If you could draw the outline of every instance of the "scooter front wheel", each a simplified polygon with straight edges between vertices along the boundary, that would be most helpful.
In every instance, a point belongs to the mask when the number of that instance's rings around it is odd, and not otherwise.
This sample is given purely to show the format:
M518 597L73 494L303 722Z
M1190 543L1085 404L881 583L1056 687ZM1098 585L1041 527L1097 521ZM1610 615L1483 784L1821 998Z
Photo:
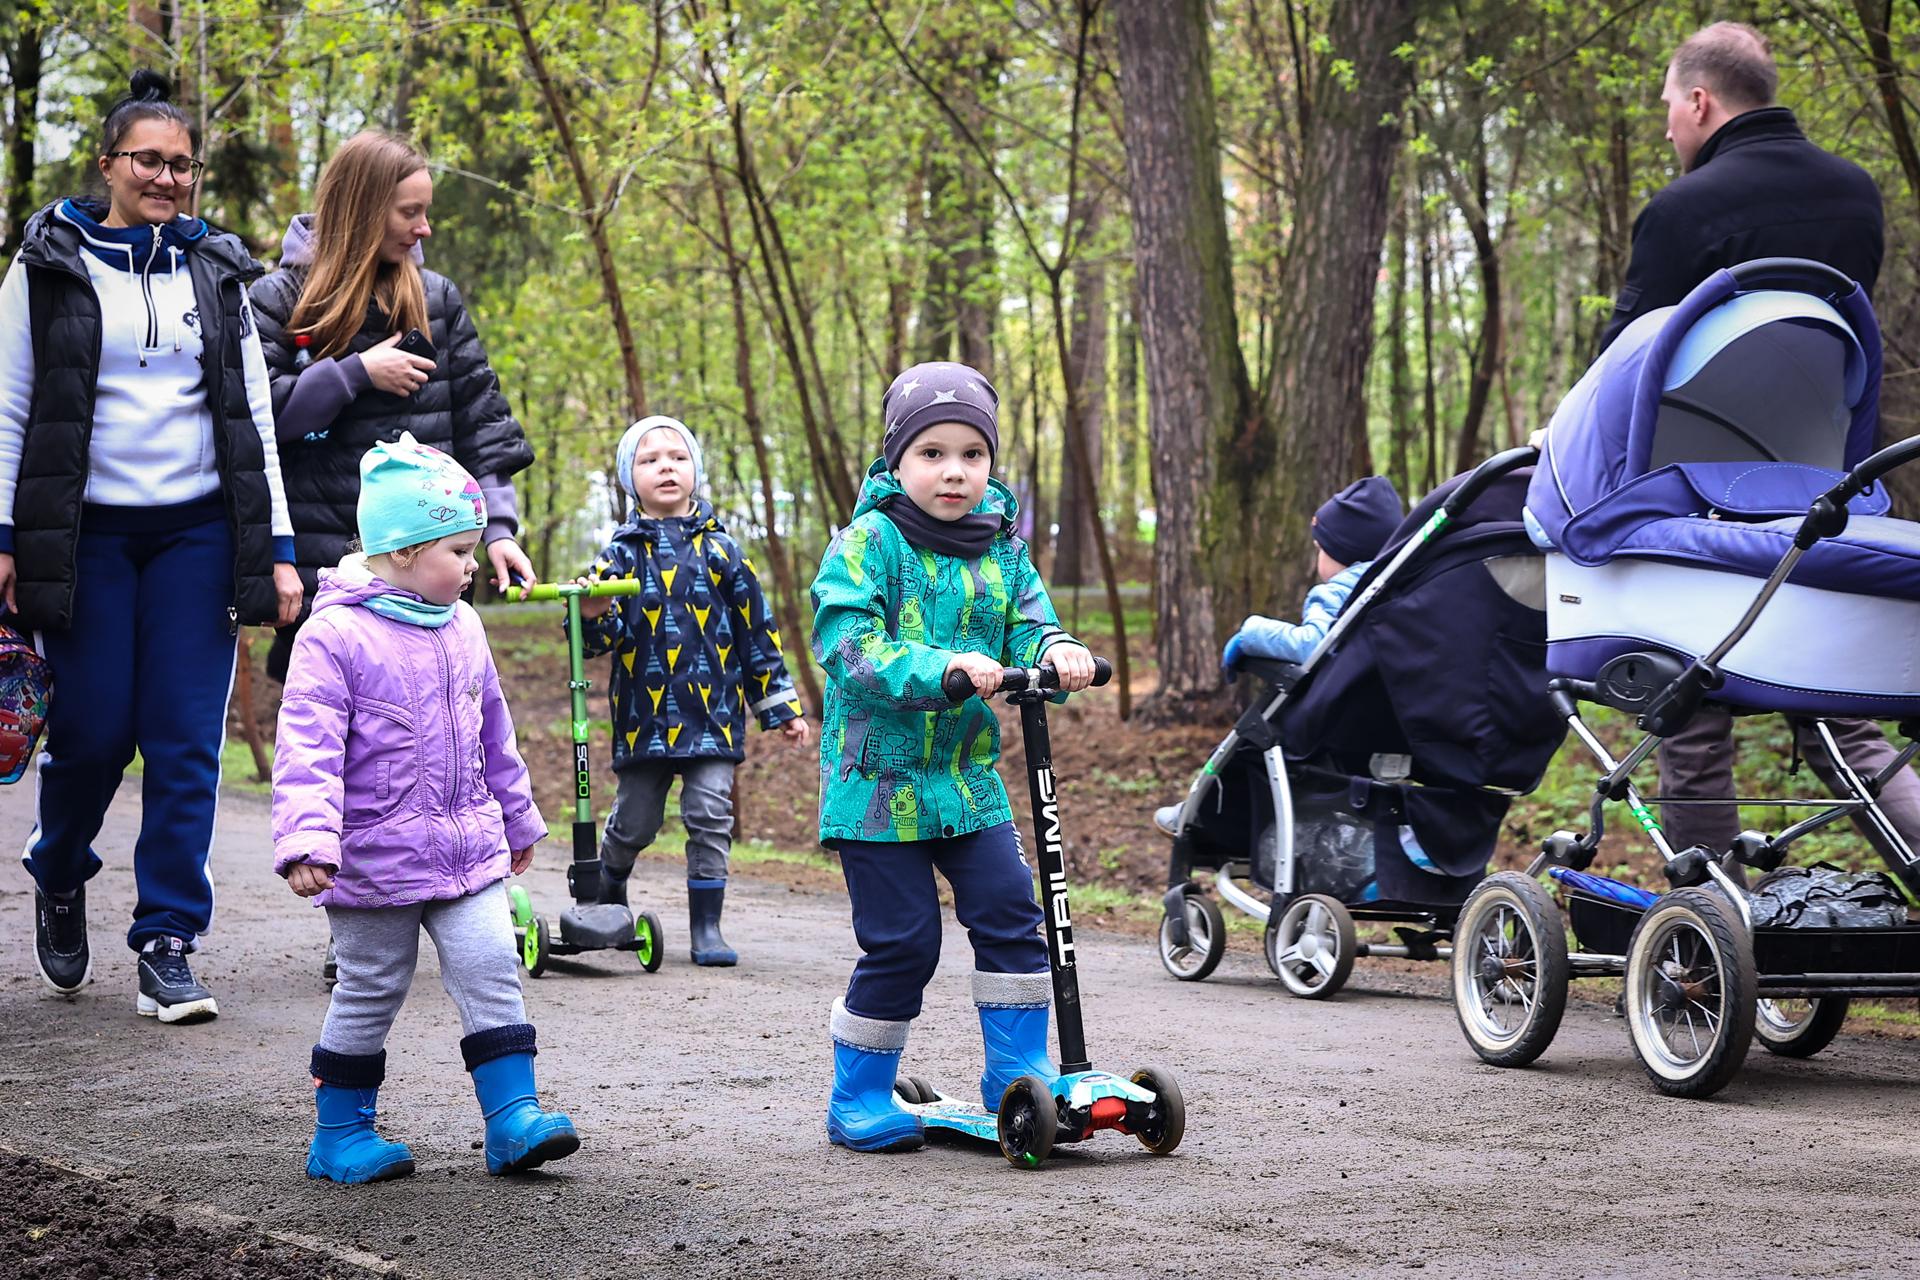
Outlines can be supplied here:
M1150 1152L1160 1155L1171 1154L1183 1139L1186 1120L1183 1095L1174 1076L1164 1067L1150 1066L1135 1071L1131 1077L1132 1082L1154 1093L1157 1097L1138 1122L1131 1122L1132 1132Z
M550 934L545 919L535 914L527 925L522 940L522 959L529 976L535 978L543 976L548 966Z
M1002 1097L998 1115L998 1136L1001 1149L1007 1160L1018 1168L1038 1168L1050 1155L1058 1133L1058 1109L1048 1084L1036 1075L1021 1076L1010 1084Z
M645 971L650 973L658 971L662 963L664 954L664 940L660 921L656 914L649 911L636 914L635 921L636 955Z

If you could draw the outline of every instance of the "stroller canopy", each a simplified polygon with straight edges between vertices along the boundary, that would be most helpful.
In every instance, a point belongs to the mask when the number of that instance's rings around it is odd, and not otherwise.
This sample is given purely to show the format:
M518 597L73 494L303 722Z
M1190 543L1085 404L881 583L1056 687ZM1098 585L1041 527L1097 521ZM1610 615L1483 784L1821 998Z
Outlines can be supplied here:
M1859 286L1830 297L1784 288L1743 291L1733 272L1722 270L1705 281L1677 306L1652 311L1629 326L1566 397L1552 419L1526 505L1535 536L1581 565L1601 565L1619 554L1703 563L1761 577L1777 563L1809 503L1873 450L1877 429L1882 344L1872 310ZM1860 520L1844 541L1818 547L1793 578L1843 590L1920 592L1920 544L1903 521ZM1850 504L1856 517L1879 517L1889 509L1885 492L1877 487Z

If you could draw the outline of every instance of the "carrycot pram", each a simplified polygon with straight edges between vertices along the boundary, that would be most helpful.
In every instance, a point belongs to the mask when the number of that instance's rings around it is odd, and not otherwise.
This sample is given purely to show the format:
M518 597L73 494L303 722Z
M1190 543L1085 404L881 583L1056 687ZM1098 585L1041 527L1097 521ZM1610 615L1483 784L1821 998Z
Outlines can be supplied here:
M1459 912L1452 984L1462 1030L1478 1054L1496 1065L1525 1065L1547 1047L1562 1015L1568 977L1624 975L1626 1020L1634 1048L1654 1083L1666 1093L1705 1097L1732 1079L1755 1033L1775 1052L1805 1056L1830 1041L1851 995L1920 995L1920 932L1907 927L1793 928L1757 921L1741 865L1776 874L1792 841L1847 816L1867 825L1908 887L1920 886L1911 849L1876 804L1878 790L1916 754L1912 744L1877 777L1863 778L1844 763L1824 716L1900 719L1920 709L1920 526L1891 518L1879 478L1920 454L1920 437L1875 453L1881 344L1871 309L1856 283L1818 263L1776 258L1717 272L1679 304L1638 318L1590 369L1553 416L1527 499L1527 524L1546 554L1550 693L1569 727L1598 765L1587 831L1554 833L1529 872L1489 876ZM1738 712L1784 712L1806 719L1839 767L1841 800L1746 799L1742 802L1821 808L1775 836L1744 831L1729 849L1674 849L1630 776L1709 699ZM1663 860L1673 890L1662 895L1590 874L1609 802L1624 802ZM1632 714L1643 736L1618 758L1580 718L1582 702ZM1534 876L1544 871L1559 882L1583 950L1569 954L1559 915Z
M1197 776L1181 808L1172 847L1161 944L1162 961L1177 978L1203 979L1217 963L1226 941L1218 908L1192 879L1194 867L1215 869L1215 886L1223 900L1267 923L1267 960L1290 991L1303 996L1328 996L1343 983L1357 954L1444 958L1446 929L1464 898L1483 877L1512 797L1535 787L1566 730L1545 693L1543 563L1520 518L1534 449L1501 455L1438 489L1414 509L1359 585L1329 634L1305 664L1246 663L1261 691ZM1400 943L1383 946L1356 942L1353 919L1403 923ZM1271 905L1241 886L1242 879L1267 892Z

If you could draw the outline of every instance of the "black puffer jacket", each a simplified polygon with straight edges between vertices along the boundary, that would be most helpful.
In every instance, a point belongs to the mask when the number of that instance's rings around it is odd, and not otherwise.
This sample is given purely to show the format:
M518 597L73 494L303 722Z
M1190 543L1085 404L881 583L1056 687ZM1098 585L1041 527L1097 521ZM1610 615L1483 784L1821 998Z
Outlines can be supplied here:
M318 439L280 437L281 467L295 538L297 563L311 601L318 569L335 567L355 537L360 459L368 448L408 430L420 442L448 452L474 476L511 476L532 464L534 452L502 393L474 325L455 286L442 275L422 269L436 363L426 384L406 398L369 387L350 399ZM287 233L280 269L254 285L252 293L277 416L285 410L300 374L294 367L295 346L287 330L311 261L310 215L299 215ZM394 333L389 319L371 307L366 322L350 344L353 355L365 351Z
M19 262L28 272L32 343L37 367L31 414L23 444L14 514L17 621L34 629L65 629L71 624L79 530L86 486L103 328L101 305L83 261L80 234L70 222L54 216L59 201L37 212L26 227ZM235 547L235 593L231 616L236 626L270 623L278 616L278 597L273 581L272 506L263 447L248 401L242 346L250 322L243 291L264 270L235 235L210 231L197 241L187 259L205 342L204 371L224 499ZM96 221L107 216L104 203L75 199L75 207Z
M1702 145L1689 171L1655 195L1635 221L1628 272L1602 340L1603 349L1638 315L1677 303L1716 270L1759 258L1783 256L1816 260L1844 272L1872 295L1882 261L1884 225L1881 197L1871 177L1858 166L1827 152L1807 139L1788 108L1770 107L1747 112L1727 122Z

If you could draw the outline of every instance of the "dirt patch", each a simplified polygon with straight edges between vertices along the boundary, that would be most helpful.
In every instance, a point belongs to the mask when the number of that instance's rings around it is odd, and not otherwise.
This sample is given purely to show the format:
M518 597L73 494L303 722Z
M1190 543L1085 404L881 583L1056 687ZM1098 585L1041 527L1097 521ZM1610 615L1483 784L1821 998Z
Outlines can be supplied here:
M0 1153L0 1265L7 1276L91 1280L149 1277L160 1280L364 1280L390 1272L370 1270L247 1228L217 1225L197 1213L176 1211L142 1195L122 1181L91 1178L29 1156Z

